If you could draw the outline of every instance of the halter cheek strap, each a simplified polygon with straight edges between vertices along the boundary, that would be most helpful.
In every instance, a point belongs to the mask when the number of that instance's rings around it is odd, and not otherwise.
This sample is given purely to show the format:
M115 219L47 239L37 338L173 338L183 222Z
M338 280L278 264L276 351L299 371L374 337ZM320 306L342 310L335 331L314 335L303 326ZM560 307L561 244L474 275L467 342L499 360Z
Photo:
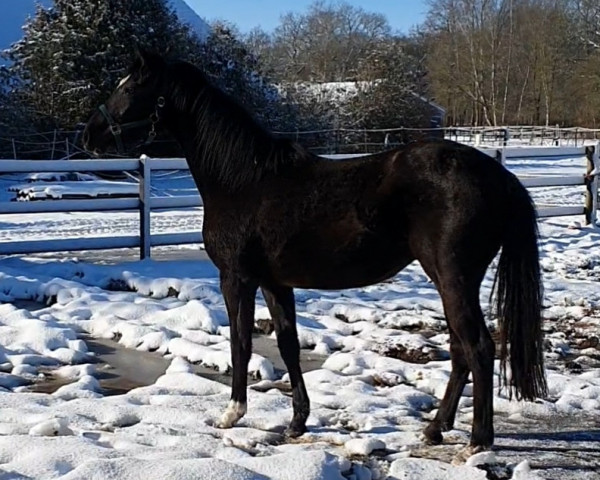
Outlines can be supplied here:
M150 130L144 145L152 143L156 137L156 125L160 119L160 112L165 105L165 98L161 96L156 99L155 110L148 118L122 124L116 122L104 104L97 107L109 125L109 129L113 136L117 147L118 153L123 154L125 151L121 132L148 125L150 125Z

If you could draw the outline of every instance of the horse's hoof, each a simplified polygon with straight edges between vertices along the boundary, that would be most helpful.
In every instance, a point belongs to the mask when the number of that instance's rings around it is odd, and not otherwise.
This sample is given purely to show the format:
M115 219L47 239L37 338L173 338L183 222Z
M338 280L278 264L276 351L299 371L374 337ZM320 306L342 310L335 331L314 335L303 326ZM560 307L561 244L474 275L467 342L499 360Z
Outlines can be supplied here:
M220 429L228 429L233 427L233 425L234 424L225 422L221 419L214 424L214 427Z
M214 425L218 428L225 429L232 428L237 422L241 418L245 415L246 411L246 404L232 401L231 400L228 406L222 415L219 421Z
M460 450L454 457L452 461L452 465L462 465L472 456L476 454L491 449L487 447L473 445L468 445Z
M431 424L427 427L426 427L422 434L422 438L425 443L429 445L439 445L443 442L443 438L442 434L440 430L437 426Z
M284 434L286 438L294 439L299 437L304 434L307 430L305 425L291 425L285 430Z

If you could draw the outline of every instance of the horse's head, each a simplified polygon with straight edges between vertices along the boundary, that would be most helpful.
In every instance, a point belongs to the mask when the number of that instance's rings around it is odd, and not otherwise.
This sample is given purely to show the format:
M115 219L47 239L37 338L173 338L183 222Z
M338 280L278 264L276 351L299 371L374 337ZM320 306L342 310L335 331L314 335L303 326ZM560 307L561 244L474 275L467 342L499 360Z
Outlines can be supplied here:
M127 150L145 143L150 143L156 137L156 126L160 120L165 101L163 90L163 78L166 65L162 58L154 54L141 51L136 54L136 58L127 74L119 83L117 87L108 100L96 110L87 123L83 135L83 144L84 148L97 154L113 150L123 153Z

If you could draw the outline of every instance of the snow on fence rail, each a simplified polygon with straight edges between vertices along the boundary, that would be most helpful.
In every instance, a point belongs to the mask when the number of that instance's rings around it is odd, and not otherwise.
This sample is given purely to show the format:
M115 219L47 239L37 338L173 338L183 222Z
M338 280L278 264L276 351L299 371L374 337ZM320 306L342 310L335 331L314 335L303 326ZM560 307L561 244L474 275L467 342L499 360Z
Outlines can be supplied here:
M0 255L14 254L122 248L140 248L140 258L150 258L151 246L181 245L204 242L200 231L171 234L150 234L151 210L197 207L203 205L199 195L168 197L153 197L150 193L152 171L161 170L188 170L186 159L153 159L143 156L139 159L42 161L34 160L0 160L0 173L61 172L120 172L137 173L139 180L139 198L100 198L88 200L58 200L35 202L0 202L0 214L26 214L52 212L117 211L135 210L139 212L139 235L127 236L27 241L14 241L0 242ZM586 155L587 161L587 172L580 175L533 177L521 177L522 182L527 188L558 186L586 186L586 204L582 206L537 206L538 216L543 217L585 215L587 223L593 223L598 206L598 145L585 147L559 147L480 149L503 164L512 159L572 158Z

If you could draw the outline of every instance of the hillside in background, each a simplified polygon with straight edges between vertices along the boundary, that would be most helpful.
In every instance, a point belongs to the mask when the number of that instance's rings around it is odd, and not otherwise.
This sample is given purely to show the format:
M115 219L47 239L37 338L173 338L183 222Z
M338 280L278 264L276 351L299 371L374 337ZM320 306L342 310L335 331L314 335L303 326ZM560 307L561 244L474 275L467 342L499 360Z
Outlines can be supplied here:
M177 14L181 22L188 24L200 39L204 40L210 33L210 27L199 15L199 14L188 5L185 0L169 0L169 2Z
M0 51L9 48L11 44L17 41L21 38L23 33L22 28L28 17L34 15L37 3L49 8L53 4L52 0L2 0L0 3ZM196 34L202 39L206 38L210 30L208 24L183 0L169 0L169 2L181 21L189 25ZM0 60L0 64L6 62Z

